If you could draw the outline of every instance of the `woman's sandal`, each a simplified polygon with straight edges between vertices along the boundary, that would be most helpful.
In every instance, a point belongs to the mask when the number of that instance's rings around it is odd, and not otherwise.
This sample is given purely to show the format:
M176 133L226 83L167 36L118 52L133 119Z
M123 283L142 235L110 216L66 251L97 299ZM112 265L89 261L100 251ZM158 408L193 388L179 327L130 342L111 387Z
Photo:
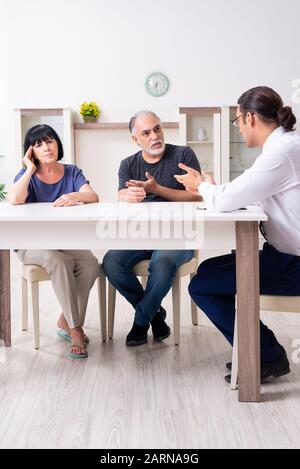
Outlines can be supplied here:
M64 340L71 344L72 343L72 339L69 333L63 329L58 329L57 331L57 335ZM84 343L85 345L89 344L89 339L84 333Z
M72 348L73 347L77 347L81 349L81 350L85 348L78 345L72 344L69 347L69 352L68 356L71 358L76 359L83 359L88 357L88 355L87 351L84 353L79 354L73 353L71 352Z

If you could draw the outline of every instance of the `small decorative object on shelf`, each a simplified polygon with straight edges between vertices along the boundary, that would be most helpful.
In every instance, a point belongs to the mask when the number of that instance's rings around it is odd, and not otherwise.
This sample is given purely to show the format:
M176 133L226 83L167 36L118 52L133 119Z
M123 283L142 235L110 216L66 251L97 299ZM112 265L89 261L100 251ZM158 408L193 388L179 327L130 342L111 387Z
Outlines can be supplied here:
M101 111L99 107L96 103L96 102L93 101L88 103L87 102L83 102L80 107L80 113L82 116L85 123L90 123L97 122Z
M201 142L206 141L207 139L207 133L206 129L205 129L201 127L199 127L198 130L198 135L197 133L198 141Z

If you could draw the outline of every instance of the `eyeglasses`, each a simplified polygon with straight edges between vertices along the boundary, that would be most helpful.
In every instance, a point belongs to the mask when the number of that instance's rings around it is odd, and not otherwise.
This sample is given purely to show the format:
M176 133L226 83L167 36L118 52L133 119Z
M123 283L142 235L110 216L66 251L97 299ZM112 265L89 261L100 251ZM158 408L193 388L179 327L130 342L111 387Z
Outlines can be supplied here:
M232 125L236 127L239 127L239 118L243 116L243 114L240 114L240 115L236 117L232 120L231 121ZM253 111L247 111L247 113L254 114L256 113Z
M240 114L240 115L231 120L232 125L236 127L239 127L239 118L242 117L243 114Z

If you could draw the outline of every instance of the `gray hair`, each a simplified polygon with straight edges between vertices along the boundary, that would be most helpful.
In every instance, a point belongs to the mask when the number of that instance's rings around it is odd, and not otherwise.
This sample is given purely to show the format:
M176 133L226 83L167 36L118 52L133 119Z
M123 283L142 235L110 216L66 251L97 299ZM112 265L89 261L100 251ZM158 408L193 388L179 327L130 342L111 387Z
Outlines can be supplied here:
M159 120L160 122L160 118L152 111L148 110L140 110L132 116L129 122L129 129L131 134L133 135L135 131L135 124L136 120L140 117L149 115Z

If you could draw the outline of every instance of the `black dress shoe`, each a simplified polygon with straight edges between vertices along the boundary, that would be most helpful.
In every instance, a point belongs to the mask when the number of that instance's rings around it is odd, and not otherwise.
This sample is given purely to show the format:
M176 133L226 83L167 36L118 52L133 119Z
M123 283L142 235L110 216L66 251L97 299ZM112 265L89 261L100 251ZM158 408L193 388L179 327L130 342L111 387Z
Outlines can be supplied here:
M264 382L267 378L272 377L276 378L287 374L291 371L290 370L289 362L286 355L285 350L284 353L277 361L271 362L265 362L261 364L261 382ZM231 375L226 375L225 377L225 381L229 383L231 382Z
M141 345L145 343L147 343L147 332L149 328L149 323L145 326L140 326L134 322L131 330L127 336L126 339L126 345L129 346L136 346Z
M165 320L166 316L166 310L162 307L161 306L159 310L154 317L151 322L152 330L154 339L159 342L169 337L170 333L170 327L166 324Z
M286 352L284 348L281 344L277 343L279 344L277 344L280 349L282 353L282 356L285 356L287 360L287 357ZM232 368L232 362L227 362L225 366L226 366L227 369L231 370Z

